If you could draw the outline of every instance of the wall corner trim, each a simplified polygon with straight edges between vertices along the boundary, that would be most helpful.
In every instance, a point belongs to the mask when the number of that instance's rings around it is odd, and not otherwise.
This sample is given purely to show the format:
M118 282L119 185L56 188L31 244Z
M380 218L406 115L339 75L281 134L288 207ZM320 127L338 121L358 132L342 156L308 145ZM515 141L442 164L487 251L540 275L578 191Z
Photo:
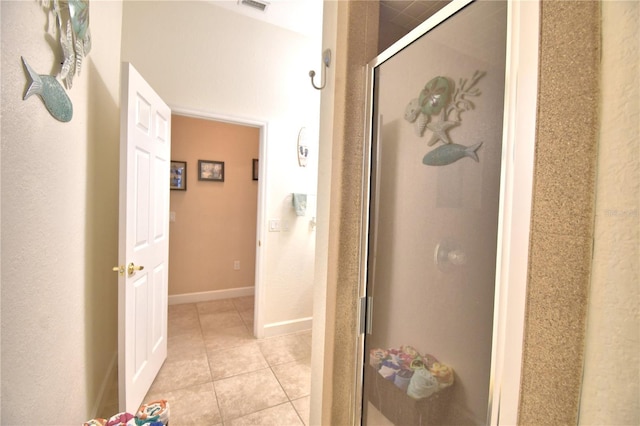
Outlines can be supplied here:
M312 328L312 317L306 317L285 321L272 323L264 325L264 337L271 337L284 335L304 331L310 331Z
M190 303L194 303L234 298L249 296L253 296L255 287L251 286L252 287L244 287L229 289L203 292L187 293L168 296L168 304L172 305Z

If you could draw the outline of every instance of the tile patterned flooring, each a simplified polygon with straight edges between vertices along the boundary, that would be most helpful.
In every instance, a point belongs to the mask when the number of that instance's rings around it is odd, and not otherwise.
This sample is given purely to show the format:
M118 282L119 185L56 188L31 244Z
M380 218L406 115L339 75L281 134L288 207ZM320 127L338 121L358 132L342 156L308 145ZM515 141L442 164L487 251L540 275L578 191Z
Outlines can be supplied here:
M309 331L258 340L253 337L254 297L243 297L192 304L170 305L168 313L168 356L144 401L163 399L170 401L170 426L191 425L206 426L221 425L225 426L256 425L308 425L309 411L311 335Z

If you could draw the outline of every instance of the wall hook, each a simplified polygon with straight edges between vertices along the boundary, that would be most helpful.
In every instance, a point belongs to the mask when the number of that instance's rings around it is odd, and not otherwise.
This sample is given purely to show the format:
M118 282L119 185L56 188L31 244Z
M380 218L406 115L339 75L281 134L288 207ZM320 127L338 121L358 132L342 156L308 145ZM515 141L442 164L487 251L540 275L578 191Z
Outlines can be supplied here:
M311 79L311 83L314 88L318 90L322 90L326 84L326 69L323 73L321 69L321 74L324 75L321 86L319 87L314 84L315 71L312 70L308 72ZM323 64L323 69L329 67L331 62L331 49L327 49L323 51L323 56L322 60Z

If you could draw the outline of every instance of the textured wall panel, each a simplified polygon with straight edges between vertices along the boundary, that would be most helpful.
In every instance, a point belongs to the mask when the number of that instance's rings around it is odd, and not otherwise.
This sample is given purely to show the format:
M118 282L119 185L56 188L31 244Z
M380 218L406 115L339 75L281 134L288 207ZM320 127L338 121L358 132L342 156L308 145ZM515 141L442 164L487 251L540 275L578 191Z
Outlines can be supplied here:
M519 423L541 425L576 424L581 381L585 323L590 275L594 209L595 161L597 149L599 61L600 51L599 2L548 1L541 4L540 70L536 151L534 183L524 350Z

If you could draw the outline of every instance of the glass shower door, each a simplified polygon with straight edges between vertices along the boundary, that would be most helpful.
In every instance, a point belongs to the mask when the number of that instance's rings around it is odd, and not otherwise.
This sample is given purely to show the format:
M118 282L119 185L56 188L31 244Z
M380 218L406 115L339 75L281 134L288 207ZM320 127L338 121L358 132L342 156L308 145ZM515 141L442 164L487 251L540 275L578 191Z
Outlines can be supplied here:
M372 88L369 201L366 276L367 311L369 318L364 348L362 422L366 425L486 424L489 418L499 208L500 204L507 21L507 2L479 1L468 4L456 2L445 10L450 16L435 23L425 22L422 35L376 60L372 66Z

